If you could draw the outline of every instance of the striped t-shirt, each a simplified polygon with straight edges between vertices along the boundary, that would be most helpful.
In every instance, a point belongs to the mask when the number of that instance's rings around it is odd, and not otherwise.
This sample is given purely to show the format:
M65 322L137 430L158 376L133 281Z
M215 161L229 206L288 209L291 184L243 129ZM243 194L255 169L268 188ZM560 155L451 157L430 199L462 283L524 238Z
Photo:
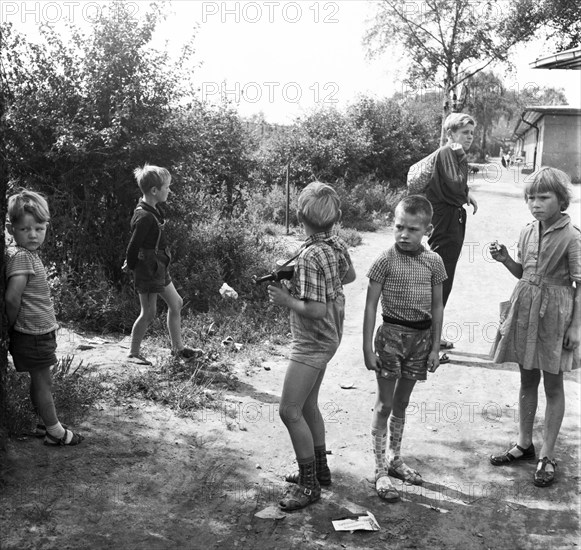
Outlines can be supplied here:
M439 255L422 247L415 253L402 252L395 245L379 255L370 268L367 274L368 278L382 285L381 303L383 315L405 321L423 321L431 319L432 287L442 283L447 277L444 265Z
M21 304L14 327L15 331L35 335L46 334L58 328L50 295L45 268L37 252L32 252L24 248L18 246L7 249L6 276L7 280L16 275L28 275L28 280L22 295Z

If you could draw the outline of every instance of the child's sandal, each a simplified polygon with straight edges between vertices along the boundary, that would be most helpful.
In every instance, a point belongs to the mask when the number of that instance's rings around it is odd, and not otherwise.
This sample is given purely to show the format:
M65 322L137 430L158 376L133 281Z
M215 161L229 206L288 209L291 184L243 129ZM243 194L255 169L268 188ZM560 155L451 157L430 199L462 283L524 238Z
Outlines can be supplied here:
M537 469L534 474L533 482L535 486L540 487L548 487L554 482L555 478L555 474L557 465L556 461L552 460L547 457L544 457L538 461ZM553 467L553 471L547 471L546 469L547 465L551 465Z
M133 360L131 362L142 365L153 365L151 364L153 363L140 353L131 353L126 357L131 360Z
M490 455L490 463L495 466L512 464L516 461L529 461L534 460L536 455L534 445L532 444L526 449L515 443L502 453L497 455ZM510 452L516 450L522 454L520 456L516 456Z
M32 435L33 435L38 438L42 438L46 436L47 434L46 426L42 424L38 423L33 431ZM63 424L61 424L63 428L67 429L68 427L67 425Z
M44 440L44 445L51 446L72 446L80 444L84 440L84 436L73 432L65 428L65 433L62 438L58 438L52 435L47 432ZM69 432L72 433L72 439L67 443L67 435Z
M319 500L321 495L320 487L309 489L300 485L293 485L288 488L283 498L279 503L279 507L284 511L292 511L301 509Z
M379 497L387 502L396 502L400 500L400 496L398 492L393 485L389 477L385 473L381 473L376 475L376 479L375 484L376 491Z
M407 466L401 459L393 463L388 467L388 474L393 477L397 478L406 483L414 485L423 485L423 480L421 476L417 471Z

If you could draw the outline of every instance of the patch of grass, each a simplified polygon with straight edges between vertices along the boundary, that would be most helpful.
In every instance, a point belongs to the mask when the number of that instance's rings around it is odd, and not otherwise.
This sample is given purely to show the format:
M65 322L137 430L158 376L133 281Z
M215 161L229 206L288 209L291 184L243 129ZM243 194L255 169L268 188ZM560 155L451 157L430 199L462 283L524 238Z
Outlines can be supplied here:
M185 361L169 358L159 366L141 373L131 375L118 386L118 394L133 397L137 395L170 408L181 416L186 416L203 407L213 407L217 397L210 391L210 386L232 388L235 384L235 379L224 364L210 363L206 359Z

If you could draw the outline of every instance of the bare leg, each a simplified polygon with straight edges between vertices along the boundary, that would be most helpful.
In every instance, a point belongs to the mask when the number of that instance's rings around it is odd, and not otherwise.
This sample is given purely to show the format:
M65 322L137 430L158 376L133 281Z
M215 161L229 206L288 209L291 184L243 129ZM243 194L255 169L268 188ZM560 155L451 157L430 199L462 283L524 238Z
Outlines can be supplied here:
M544 384L546 399L546 405L544 427L544 439L539 458L547 457L553 459L556 440L560 430L564 414L565 404L565 399L563 383L563 374L562 372L557 375L543 372Z
M393 415L403 419L405 418L405 411L409 403L410 397L417 380L402 378L397 381L393 397Z
M149 325L152 321L155 315L157 303L157 294L153 293L140 293L139 296L141 308L140 314L133 325L131 336L131 341L130 354L138 355L140 351L140 346Z
M538 388L540 381L540 371L536 370L526 370L520 367L521 381L519 395L519 430L518 445L524 449L528 449L532 442L533 427L538 404ZM516 457L523 455L516 449L510 452Z
M379 377L377 379L377 386L376 401L373 413L372 422L372 429L379 430L385 430L387 427L387 422L392 410L394 392L396 384L396 380Z
M310 415L320 438L321 430L324 434L324 422L321 414L315 421L312 408L307 411L305 405L308 399L312 403L312 392L318 393L324 373L322 371L297 362L291 361L287 369L281 397L279 414L289 433L297 459L306 459L314 456L314 436L304 414Z
M50 368L45 368L29 372L31 380L30 393L33 404L37 409L40 416L46 426L53 426L59 423L52 395L52 380Z
M313 439L314 447L320 447L326 445L325 430L325 426L322 414L321 414L318 402L320 387L326 371L317 369L318 375L313 387L304 403L303 409L306 422L310 430Z
M185 347L182 340L181 327L181 310L183 306L183 300L175 288L173 282L164 288L163 292L159 294L166 303L168 307L167 320L167 325L173 351L179 351Z

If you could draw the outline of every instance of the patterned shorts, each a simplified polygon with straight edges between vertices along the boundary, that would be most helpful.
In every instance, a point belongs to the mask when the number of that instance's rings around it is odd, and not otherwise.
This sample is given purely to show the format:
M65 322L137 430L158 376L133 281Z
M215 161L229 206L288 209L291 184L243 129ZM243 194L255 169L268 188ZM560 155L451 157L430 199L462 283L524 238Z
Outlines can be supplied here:
M432 348L431 328L424 330L415 329L393 324L383 323L377 330L374 343L376 352L381 362L382 372L376 375L389 379L396 379L403 378L415 380L427 380L427 360Z

